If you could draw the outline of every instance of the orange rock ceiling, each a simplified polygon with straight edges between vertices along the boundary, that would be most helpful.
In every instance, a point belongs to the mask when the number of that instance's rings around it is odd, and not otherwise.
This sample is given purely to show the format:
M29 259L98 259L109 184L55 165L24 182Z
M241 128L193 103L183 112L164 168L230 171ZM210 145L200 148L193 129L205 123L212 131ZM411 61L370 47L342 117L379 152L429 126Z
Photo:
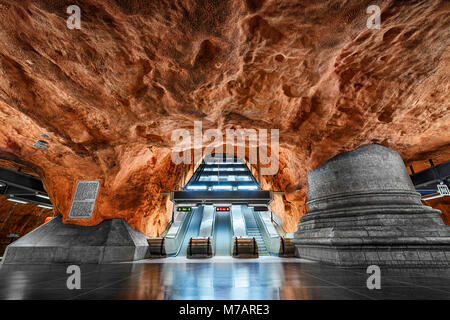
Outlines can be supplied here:
M160 192L173 190L180 183L181 168L171 163L172 131L179 128L192 129L194 121L202 121L203 129L262 128L280 130L280 169L277 175L264 177L263 186L268 189L286 191L285 196L278 196L272 206L283 219L286 230L294 232L299 217L306 211L306 173L339 153L369 143L378 143L398 151L407 164L433 158L436 164L450 159L450 116L449 91L450 59L450 3L446 1L256 1L185 1L91 0L75 1L81 7L81 30L71 30L66 27L66 9L73 1L22 1L0 0L0 157L26 164L41 176L57 212L67 217L77 180L101 180L101 187L93 218L80 220L64 219L66 223L92 225L113 217L124 218L138 230L151 236L161 233L170 217L170 202ZM381 28L369 30L366 26L368 6L374 4L381 7ZM36 149L31 145L43 133L49 136L49 150Z

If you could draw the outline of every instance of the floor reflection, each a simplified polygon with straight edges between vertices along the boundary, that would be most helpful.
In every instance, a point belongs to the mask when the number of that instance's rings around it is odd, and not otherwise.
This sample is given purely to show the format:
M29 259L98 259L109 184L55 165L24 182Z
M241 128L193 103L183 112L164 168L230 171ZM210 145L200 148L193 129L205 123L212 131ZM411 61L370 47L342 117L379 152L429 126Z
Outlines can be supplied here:
M162 273L161 281L166 289L166 299L279 299L279 287L282 285L284 276L282 265L278 263L266 263L262 264L256 263L211 263L213 264L189 265L184 265L172 264L165 267Z
M259 300L270 299L450 299L450 270L417 269L399 270L382 269L382 290L368 290L366 286L367 275L364 270L352 269L342 269L317 263L290 262L282 259L271 261L254 260L250 262L237 260L195 261L180 261L176 263L133 263L102 265L81 265L81 290L68 290L66 285L67 277L65 265L13 265L0 265L0 299L187 299L191 300L206 299L218 300L227 299Z

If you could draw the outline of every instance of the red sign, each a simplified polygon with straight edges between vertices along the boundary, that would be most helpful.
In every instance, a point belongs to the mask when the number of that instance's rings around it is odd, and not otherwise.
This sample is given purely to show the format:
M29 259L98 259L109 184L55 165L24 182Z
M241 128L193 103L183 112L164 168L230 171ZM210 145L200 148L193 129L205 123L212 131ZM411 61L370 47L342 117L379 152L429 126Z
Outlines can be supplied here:
M220 212L225 211L229 212L230 210L230 208L228 207L216 207L216 211L222 211Z

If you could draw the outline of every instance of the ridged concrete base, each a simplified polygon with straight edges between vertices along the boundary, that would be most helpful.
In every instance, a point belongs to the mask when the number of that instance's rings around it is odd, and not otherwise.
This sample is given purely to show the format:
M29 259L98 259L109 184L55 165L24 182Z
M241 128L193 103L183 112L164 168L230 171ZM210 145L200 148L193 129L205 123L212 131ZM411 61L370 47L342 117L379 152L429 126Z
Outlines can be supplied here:
M143 234L133 229L128 223L121 219L115 219L104 221L98 225L91 227L63 224L60 215L9 245L6 250L3 259L3 264L42 264L63 263L86 264L98 264L116 262L123 262L144 259L149 257L147 237Z
M409 246L383 247L379 246L366 246L362 247L352 246L341 247L325 246L320 247L316 246L296 246L296 256L306 259L318 261L343 267L366 267L372 265L408 268L433 267L440 268L444 267L446 268L450 267L450 257L448 253L450 250L450 246L445 247L435 246L437 247Z
M450 266L450 228L444 225L439 215L439 211L426 207L414 211L409 208L403 208L401 213L368 213L362 210L357 214L351 210L344 212L337 210L333 215L326 218L320 218L316 216L304 216L295 237L296 256L307 259L320 261L341 266L361 266L376 265L412 267L431 266ZM389 208L371 208L380 212L389 211ZM401 208L395 208L397 212Z
M414 189L399 153L377 145L369 145L337 156L324 165L308 173L308 205L310 210L301 220L293 240L298 257L346 267L375 265L384 266L419 267L450 267L450 228L444 224L440 216L440 211L421 204L420 195Z

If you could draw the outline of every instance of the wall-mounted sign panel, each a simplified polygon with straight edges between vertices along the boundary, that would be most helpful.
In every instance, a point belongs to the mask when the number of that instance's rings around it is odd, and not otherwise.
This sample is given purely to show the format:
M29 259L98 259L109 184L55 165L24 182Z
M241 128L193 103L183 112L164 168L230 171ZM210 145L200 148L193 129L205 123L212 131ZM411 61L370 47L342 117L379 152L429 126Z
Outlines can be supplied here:
M192 210L192 208L190 207L177 207L177 211L180 212L191 212Z
M265 206L255 206L254 209L254 211L269 211L269 209Z
M450 196L450 191L447 185L446 185L442 183L438 185L437 186L438 192L443 196Z
M73 219L91 218L94 209L99 187L101 181L78 181L77 185L70 210L68 218Z

